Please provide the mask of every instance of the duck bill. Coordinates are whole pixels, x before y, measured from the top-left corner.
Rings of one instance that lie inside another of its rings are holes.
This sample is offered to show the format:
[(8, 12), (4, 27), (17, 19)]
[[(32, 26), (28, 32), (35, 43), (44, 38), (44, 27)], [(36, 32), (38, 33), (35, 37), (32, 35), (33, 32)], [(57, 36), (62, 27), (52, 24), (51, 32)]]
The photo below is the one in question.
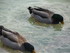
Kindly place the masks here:
[(34, 49), (32, 53), (36, 53)]
[(64, 24), (63, 20), (61, 23), (62, 24)]

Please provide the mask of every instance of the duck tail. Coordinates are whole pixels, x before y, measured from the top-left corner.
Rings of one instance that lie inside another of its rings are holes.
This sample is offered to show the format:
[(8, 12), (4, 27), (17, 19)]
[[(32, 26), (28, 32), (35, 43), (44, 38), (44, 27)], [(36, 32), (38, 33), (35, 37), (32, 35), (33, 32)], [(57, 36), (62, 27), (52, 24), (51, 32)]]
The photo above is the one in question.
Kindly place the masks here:
[(0, 35), (1, 37), (2, 33), (3, 26), (0, 26)]
[(28, 7), (29, 12), (31, 15), (32, 11), (32, 7)]

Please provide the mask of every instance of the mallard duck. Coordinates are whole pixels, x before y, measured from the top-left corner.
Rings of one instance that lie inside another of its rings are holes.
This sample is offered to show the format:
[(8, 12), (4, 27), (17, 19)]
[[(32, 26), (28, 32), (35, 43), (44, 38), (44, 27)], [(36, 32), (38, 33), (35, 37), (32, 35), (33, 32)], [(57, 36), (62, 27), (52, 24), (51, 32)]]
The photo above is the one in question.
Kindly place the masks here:
[(5, 28), (6, 27), (0, 26), (0, 28), (2, 31), (0, 31), (1, 32), (3, 33), (1, 34), (0, 32), (0, 39), (3, 44), (13, 49), (23, 51), (21, 52), (28, 51), (32, 53), (35, 53), (34, 49), (35, 51), (34, 46), (27, 42), (25, 38), (21, 36), (18, 32), (14, 32), (10, 30)]
[(50, 24), (57, 24), (61, 23), (64, 24), (64, 19), (63, 18), (60, 14), (56, 14), (53, 12), (47, 9), (46, 9), (39, 7), (31, 8), (33, 7), (28, 7), (29, 12), (31, 15), (33, 17), (40, 22)]

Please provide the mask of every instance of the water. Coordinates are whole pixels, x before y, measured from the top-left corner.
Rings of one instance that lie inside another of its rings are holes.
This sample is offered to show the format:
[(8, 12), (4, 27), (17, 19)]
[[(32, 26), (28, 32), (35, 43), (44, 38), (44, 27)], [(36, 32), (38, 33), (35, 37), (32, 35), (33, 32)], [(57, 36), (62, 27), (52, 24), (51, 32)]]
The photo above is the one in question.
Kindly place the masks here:
[[(0, 0), (0, 25), (2, 25), (9, 29), (11, 29), (11, 30), (19, 32), (22, 36), (24, 36), (28, 41), (29, 42), (34, 45), (36, 52), (37, 53), (70, 53), (70, 0), (24, 0), (26, 1), (22, 0)], [(29, 6), (40, 6), (48, 9), (56, 13), (58, 13), (62, 15), (63, 15), (65, 24), (63, 25), (60, 24), (56, 25), (43, 24), (38, 22), (34, 22), (36, 21), (32, 18), (30, 18), (30, 15), (27, 9), (28, 7)], [(12, 51), (14, 50), (9, 51), (3, 48), (0, 49), (0, 53), (6, 53), (6, 52), (9, 53), (16, 53)], [(6, 50), (4, 51), (1, 52), (1, 50)]]

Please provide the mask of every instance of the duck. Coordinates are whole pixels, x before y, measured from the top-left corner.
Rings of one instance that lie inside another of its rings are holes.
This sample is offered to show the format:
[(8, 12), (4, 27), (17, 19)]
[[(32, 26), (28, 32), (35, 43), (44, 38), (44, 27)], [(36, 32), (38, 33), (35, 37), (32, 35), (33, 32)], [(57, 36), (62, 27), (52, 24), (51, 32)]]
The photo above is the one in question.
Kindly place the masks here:
[(22, 52), (27, 51), (32, 53), (36, 53), (33, 45), (26, 41), (27, 40), (23, 37), (17, 32), (12, 31), (4, 27), (5, 26), (0, 26), (0, 39), (3, 44), (15, 50), (18, 50)]
[(47, 9), (46, 9), (39, 7), (35, 7), (33, 8), (29, 6), (28, 9), (31, 16), (32, 17), (34, 18), (38, 21), (42, 23), (51, 24), (60, 24), (58, 23), (64, 24), (64, 19), (62, 15), (55, 13)]

